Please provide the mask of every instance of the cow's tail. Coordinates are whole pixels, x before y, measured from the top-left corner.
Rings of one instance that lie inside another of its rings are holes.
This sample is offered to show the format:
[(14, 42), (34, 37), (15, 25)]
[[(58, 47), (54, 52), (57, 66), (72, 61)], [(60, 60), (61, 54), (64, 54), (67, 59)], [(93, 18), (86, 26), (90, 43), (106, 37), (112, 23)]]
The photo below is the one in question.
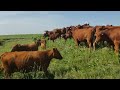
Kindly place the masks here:
[(92, 30), (92, 36), (91, 34), (92, 38), (91, 36), (92, 44), (92, 48), (93, 46), (93, 44), (96, 38), (95, 34), (96, 32), (96, 28), (95, 26)]

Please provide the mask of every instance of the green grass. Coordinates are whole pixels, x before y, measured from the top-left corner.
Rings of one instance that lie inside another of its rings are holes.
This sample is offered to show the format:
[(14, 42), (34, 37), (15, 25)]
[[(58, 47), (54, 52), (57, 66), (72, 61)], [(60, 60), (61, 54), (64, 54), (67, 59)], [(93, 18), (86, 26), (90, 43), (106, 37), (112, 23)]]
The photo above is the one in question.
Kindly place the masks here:
[[(57, 39), (54, 43), (51, 41), (47, 41), (47, 49), (52, 49), (53, 47), (57, 47), (63, 57), (63, 59), (61, 60), (54, 59), (52, 60), (48, 69), (48, 70), (50, 73), (51, 74), (47, 77), (45, 77), (43, 72), (41, 71), (35, 71), (27, 73), (16, 72), (12, 74), (12, 78), (15, 79), (120, 79), (120, 68), (119, 57), (117, 57), (112, 49), (105, 47), (100, 47), (95, 51), (91, 50), (91, 52), (87, 47), (83, 46), (79, 46), (79, 48), (76, 47), (74, 42), (73, 39), (68, 39), (66, 43), (64, 40), (65, 39)], [(33, 38), (38, 37), (42, 37), (36, 34), (31, 35), (27, 34), (29, 35), (18, 35), (0, 36), (1, 41), (2, 40), (5, 40), (5, 42), (3, 46), (0, 46), (0, 54), (4, 53), (5, 52), (9, 52), (14, 44), (20, 43), (22, 44), (29, 43), (33, 42), (32, 36)], [(0, 79), (3, 79), (4, 77), (4, 76), (3, 72), (0, 72)], [(39, 50), (43, 50), (40, 48), (39, 46)], [(22, 38), (24, 39), (21, 39)], [(8, 39), (10, 40), (7, 40)]]

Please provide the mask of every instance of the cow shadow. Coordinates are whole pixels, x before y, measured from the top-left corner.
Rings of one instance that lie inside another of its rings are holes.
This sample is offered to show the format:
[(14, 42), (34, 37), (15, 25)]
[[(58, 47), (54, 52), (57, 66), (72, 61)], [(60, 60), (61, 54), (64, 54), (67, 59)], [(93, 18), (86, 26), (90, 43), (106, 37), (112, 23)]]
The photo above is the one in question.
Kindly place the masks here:
[(48, 79), (54, 79), (55, 75), (54, 77), (54, 74), (53, 74), (49, 72), (49, 73), (43, 75), (43, 78)]
[(111, 46), (106, 42), (98, 42), (100, 43), (96, 44), (95, 48), (98, 49), (100, 49), (106, 47), (112, 48), (112, 46)]
[(36, 73), (32, 74), (28, 73), (23, 75), (25, 76), (21, 79), (54, 79), (55, 76), (51, 73), (43, 74), (38, 74)]

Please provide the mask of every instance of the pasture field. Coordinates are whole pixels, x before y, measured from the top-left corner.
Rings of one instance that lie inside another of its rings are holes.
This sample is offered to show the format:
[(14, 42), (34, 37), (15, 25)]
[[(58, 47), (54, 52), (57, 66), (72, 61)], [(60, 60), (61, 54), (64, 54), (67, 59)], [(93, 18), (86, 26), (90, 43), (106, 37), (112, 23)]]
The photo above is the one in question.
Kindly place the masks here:
[[(120, 68), (119, 57), (118, 57), (115, 55), (113, 50), (107, 47), (100, 47), (95, 51), (91, 50), (90, 52), (89, 49), (85, 46), (83, 45), (79, 46), (79, 48), (76, 47), (74, 42), (73, 39), (68, 39), (65, 43), (64, 39), (57, 39), (54, 43), (51, 41), (47, 41), (47, 50), (50, 49), (54, 48), (52, 47), (57, 47), (63, 57), (63, 59), (61, 60), (53, 59), (51, 62), (49, 67), (48, 68), (49, 73), (50, 71), (50, 75), (47, 77), (43, 75), (45, 74), (41, 71), (25, 73), (17, 72), (13, 73), (11, 78), (14, 79), (120, 79)], [(1, 47), (0, 45), (0, 55), (5, 52), (7, 52), (11, 51), (12, 46), (18, 43), (23, 44), (28, 44), (32, 42), (33, 42), (33, 38), (39, 38), (42, 36), (38, 34), (27, 34), (25, 35), (1, 35), (0, 37), (0, 41), (4, 41), (4, 43)], [(3, 79), (4, 77), (3, 71), (0, 71), (0, 79)], [(40, 48), (39, 46), (39, 50), (43, 50)], [(0, 63), (1, 65), (1, 61)]]

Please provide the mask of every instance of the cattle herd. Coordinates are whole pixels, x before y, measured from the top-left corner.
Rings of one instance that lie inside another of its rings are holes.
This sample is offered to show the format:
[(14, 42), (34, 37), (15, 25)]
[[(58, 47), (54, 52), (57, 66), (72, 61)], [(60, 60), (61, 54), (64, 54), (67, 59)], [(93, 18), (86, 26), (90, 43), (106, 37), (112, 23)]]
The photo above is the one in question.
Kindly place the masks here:
[[(16, 44), (11, 50), (11, 52), (6, 52), (4, 53), (0, 56), (2, 64), (2, 69), (4, 70), (5, 78), (10, 78), (10, 76), (13, 72), (18, 71), (28, 72), (34, 69), (35, 70), (39, 70), (37, 69), (44, 71), (44, 72), (47, 76), (48, 72), (47, 69), (52, 58), (61, 59), (63, 58), (61, 54), (60, 53), (57, 48), (54, 48), (51, 50), (38, 51), (38, 47), (41, 46), (41, 48), (46, 49), (46, 40), (44, 39), (42, 40), (40, 39), (31, 44), (22, 45), (20, 44)], [(112, 46), (114, 50), (116, 55), (120, 54), (119, 53), (120, 39), (120, 26), (107, 25), (105, 26), (90, 26), (89, 24), (85, 24), (83, 25), (71, 26), (58, 29), (55, 29), (51, 31), (45, 31), (45, 33), (43, 35), (44, 38), (48, 37), (48, 40), (52, 40), (53, 42), (58, 38), (64, 38), (65, 41), (65, 43), (68, 38), (73, 38), (74, 41), (77, 47), (78, 47), (81, 42), (85, 42), (85, 43), (91, 51), (92, 49), (95, 50), (96, 48), (96, 44), (98, 44), (98, 42), (102, 42), (106, 41), (109, 46)]]
[(56, 29), (52, 31), (45, 31), (44, 35), (42, 36), (47, 37), (48, 37), (48, 40), (52, 40), (54, 42), (55, 39), (60, 38), (64, 38), (65, 40), (66, 41), (69, 37), (70, 39), (73, 38), (77, 47), (78, 47), (81, 42), (85, 42), (85, 45), (86, 43), (91, 50), (92, 47), (95, 51), (96, 45), (97, 44), (100, 42), (103, 42), (103, 45), (105, 40), (109, 45), (110, 46), (112, 46), (117, 56), (119, 54), (120, 38), (120, 26), (107, 25), (105, 26), (90, 26), (89, 24), (85, 24), (83, 25), (72, 26), (61, 28), (63, 29)]

